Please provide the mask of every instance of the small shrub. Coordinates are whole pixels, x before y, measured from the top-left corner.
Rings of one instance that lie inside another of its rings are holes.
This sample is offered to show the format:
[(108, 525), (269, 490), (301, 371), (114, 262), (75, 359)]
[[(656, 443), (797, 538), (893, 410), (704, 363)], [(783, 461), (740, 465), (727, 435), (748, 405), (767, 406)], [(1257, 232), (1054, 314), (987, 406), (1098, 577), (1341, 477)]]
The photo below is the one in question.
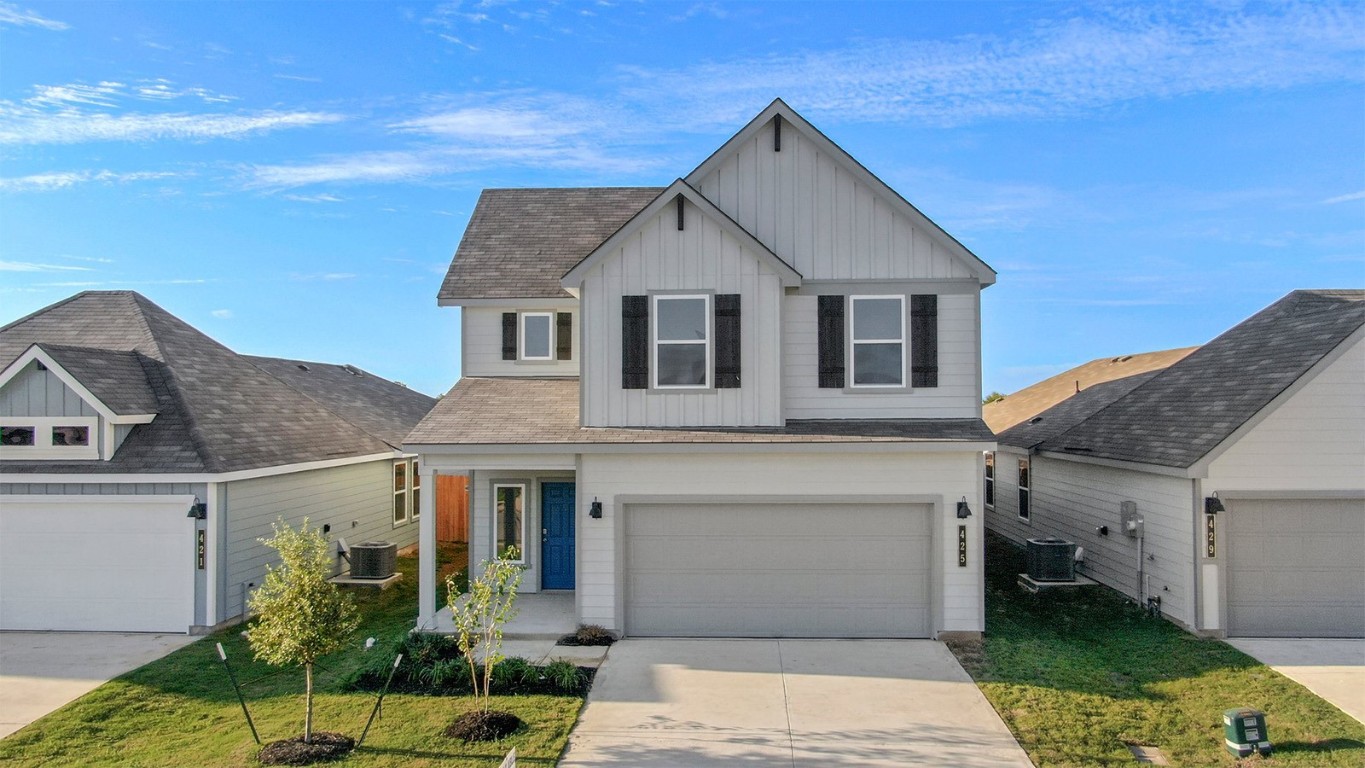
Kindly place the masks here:
[(582, 670), (571, 662), (564, 660), (557, 660), (541, 668), (542, 673), (549, 684), (562, 691), (571, 692), (579, 690), (586, 683), (586, 676)]
[(615, 642), (615, 637), (611, 632), (598, 625), (581, 625), (575, 633), (563, 636), (556, 644), (570, 646), (609, 646)]
[(519, 657), (511, 657), (497, 663), (492, 672), (492, 679), (493, 685), (499, 692), (504, 693), (513, 691), (528, 683), (534, 684), (539, 676), (539, 669), (524, 659)]
[(374, 692), (379, 691), (387, 680), (394, 660), (400, 652), (405, 657), (394, 675), (390, 690), (394, 692), (434, 695), (449, 695), (466, 693), (470, 690), (467, 667), (456, 643), (448, 636), (429, 633), (404, 633), (392, 641), (386, 650), (375, 649), (367, 654), (363, 664), (346, 683), (346, 689)]

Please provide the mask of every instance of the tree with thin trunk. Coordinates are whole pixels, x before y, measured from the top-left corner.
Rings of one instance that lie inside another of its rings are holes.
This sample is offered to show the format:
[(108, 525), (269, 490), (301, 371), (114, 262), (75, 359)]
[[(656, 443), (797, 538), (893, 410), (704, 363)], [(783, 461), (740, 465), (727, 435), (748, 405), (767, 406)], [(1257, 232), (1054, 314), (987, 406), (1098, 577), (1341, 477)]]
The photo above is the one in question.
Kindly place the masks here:
[[(516, 547), (508, 547), (502, 554), (482, 563), (482, 572), (469, 579), (469, 594), (461, 595), (454, 589), (453, 580), (448, 578), (448, 602), (457, 633), (457, 644), (470, 669), (473, 693), (486, 713), (489, 708), (492, 670), (504, 658), (501, 652), (503, 626), (516, 616), (515, 602), (519, 585), (525, 566), (519, 562), (520, 556)], [(479, 661), (475, 656), (482, 656), (482, 682), (479, 673)]]
[(282, 518), (272, 525), (274, 536), (259, 542), (279, 552), (279, 566), (270, 566), (261, 586), (250, 596), (249, 609), (258, 616), (246, 634), (256, 659), (277, 666), (302, 665), (305, 671), (305, 719), (304, 742), (312, 744), (313, 726), (313, 668), (318, 659), (341, 648), (359, 624), (358, 612), (350, 596), (328, 581), (332, 566), (329, 543), (318, 529), (310, 529), (306, 517), (298, 530), (294, 530)]

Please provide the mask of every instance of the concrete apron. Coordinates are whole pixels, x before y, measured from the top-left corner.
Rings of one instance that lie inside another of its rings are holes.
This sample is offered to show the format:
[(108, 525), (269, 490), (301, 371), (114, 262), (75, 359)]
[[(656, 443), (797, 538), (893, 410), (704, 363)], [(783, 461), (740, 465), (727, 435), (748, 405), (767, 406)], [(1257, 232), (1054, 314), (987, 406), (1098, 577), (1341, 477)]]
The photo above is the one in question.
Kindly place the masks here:
[(640, 766), (644, 768), (726, 766), (961, 766), (971, 768), (1032, 766), (1029, 760), (987, 701), (943, 644), (934, 641), (818, 640), (675, 640), (629, 639), (614, 644), (599, 671), (587, 705), (572, 735), (560, 768), (587, 766)]
[[(1365, 723), (1365, 639), (1235, 638), (1226, 642), (1300, 684), (1358, 721)], [(1273, 726), (1266, 724), (1274, 740)]]
[(0, 738), (7, 736), (43, 716), (118, 676), (151, 662), (199, 639), (194, 636), (175, 634), (68, 632), (28, 632), (0, 631)]

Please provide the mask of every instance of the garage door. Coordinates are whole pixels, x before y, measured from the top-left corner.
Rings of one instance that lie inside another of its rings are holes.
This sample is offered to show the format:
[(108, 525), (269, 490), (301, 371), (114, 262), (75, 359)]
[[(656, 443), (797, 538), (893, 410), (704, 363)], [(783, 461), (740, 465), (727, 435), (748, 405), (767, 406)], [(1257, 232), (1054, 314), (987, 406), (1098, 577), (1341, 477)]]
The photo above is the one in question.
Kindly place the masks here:
[(0, 629), (186, 632), (193, 621), (195, 564), (194, 559), (194, 521), (185, 517), (192, 499), (157, 497), (9, 497), (0, 497)]
[(1365, 500), (1239, 500), (1229, 504), (1228, 609), (1229, 635), (1240, 636), (1365, 637)]
[(625, 618), (627, 634), (639, 636), (751, 637), (926, 637), (930, 635), (930, 509), (927, 505), (845, 504), (737, 505), (675, 504), (671, 505), (630, 505), (625, 511)]

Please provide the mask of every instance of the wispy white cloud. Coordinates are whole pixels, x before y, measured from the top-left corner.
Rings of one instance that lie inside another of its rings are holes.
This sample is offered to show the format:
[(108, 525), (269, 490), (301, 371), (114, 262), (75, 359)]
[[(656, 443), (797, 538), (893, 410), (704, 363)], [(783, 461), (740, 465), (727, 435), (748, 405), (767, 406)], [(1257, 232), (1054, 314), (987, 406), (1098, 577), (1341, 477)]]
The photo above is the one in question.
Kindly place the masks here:
[(220, 319), (232, 319), (234, 316), (234, 312), (230, 309), (215, 309), (217, 310), (212, 310), (210, 314), (214, 317)]
[(1330, 205), (1365, 199), (1365, 191), (1361, 191), (1352, 193), (1340, 195), (1323, 200), (1321, 204)]
[(68, 29), (69, 25), (64, 22), (45, 17), (32, 10), (25, 9), (8, 2), (0, 2), (0, 24), (7, 24), (15, 26), (28, 26), (37, 27), (54, 31), (62, 31)]
[(311, 195), (289, 194), (282, 195), (282, 198), (297, 202), (314, 203), (328, 203), (343, 202), (344, 198), (339, 197), (335, 195), (324, 193)]
[(236, 100), (237, 97), (214, 92), (202, 87), (177, 87), (170, 81), (163, 78), (152, 80), (141, 81), (133, 87), (132, 94), (141, 99), (160, 101), (167, 101), (185, 97), (195, 97), (206, 103), (225, 103)]
[(294, 81), (314, 83), (319, 83), (323, 82), (322, 78), (318, 77), (296, 75), (290, 74), (277, 73), (273, 75), (274, 78)]
[(102, 183), (106, 184), (123, 183), (171, 178), (181, 175), (173, 172), (133, 172), (121, 173), (108, 170), (92, 171), (84, 171), (54, 172), (35, 174), (20, 177), (0, 178), (0, 192), (54, 191), (88, 183)]
[(93, 268), (80, 266), (51, 264), (0, 260), (0, 271), (13, 272), (86, 272), (93, 271)]

